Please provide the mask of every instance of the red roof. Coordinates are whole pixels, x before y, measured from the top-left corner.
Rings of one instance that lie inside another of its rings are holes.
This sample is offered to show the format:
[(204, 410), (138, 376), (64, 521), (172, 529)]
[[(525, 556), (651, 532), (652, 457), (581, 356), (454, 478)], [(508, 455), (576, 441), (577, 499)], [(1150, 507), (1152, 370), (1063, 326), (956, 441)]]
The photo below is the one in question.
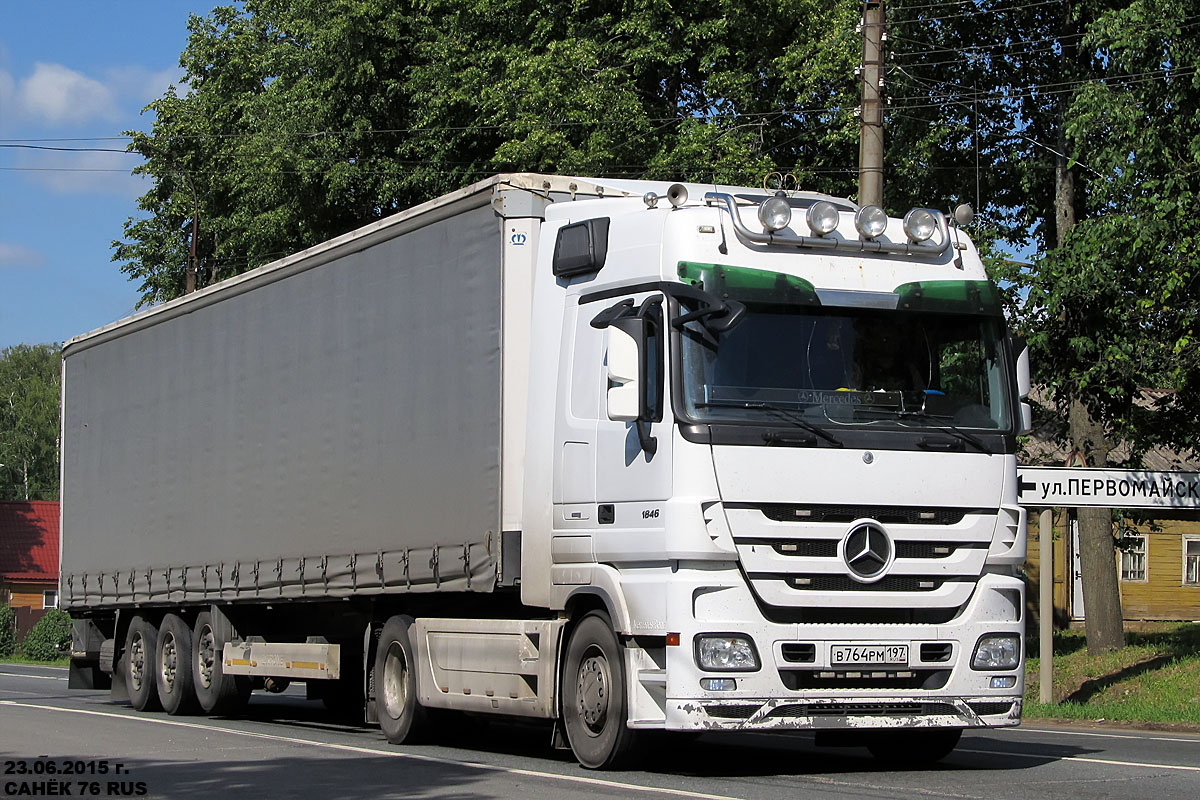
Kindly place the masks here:
[(0, 502), (0, 577), (7, 581), (28, 581), (59, 580), (59, 503), (52, 501)]

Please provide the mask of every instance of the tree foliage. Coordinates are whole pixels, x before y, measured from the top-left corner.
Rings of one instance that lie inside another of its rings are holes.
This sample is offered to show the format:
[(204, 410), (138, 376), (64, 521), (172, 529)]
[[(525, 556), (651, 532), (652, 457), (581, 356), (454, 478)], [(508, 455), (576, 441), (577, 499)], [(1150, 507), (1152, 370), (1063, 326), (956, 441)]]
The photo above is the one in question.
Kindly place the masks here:
[(60, 362), (57, 346), (48, 345), (18, 345), (0, 351), (0, 500), (58, 500), (58, 455), (60, 391)]
[(22, 641), (20, 647), (22, 656), (33, 661), (53, 661), (63, 657), (69, 653), (72, 631), (72, 622), (70, 616), (62, 610), (51, 609), (31, 628)]
[(16, 613), (8, 604), (0, 604), (0, 658), (9, 658), (15, 654), (16, 638)]
[(806, 188), (848, 194), (855, 181), (857, 87), (852, 73), (860, 45), (854, 30), (860, 5), (853, 1), (785, 3), (728, 0), (707, 4), (673, 4), (658, 0), (631, 2), (433, 0), (417, 5), (375, 0), (251, 0), (189, 20), (190, 39), (181, 59), (187, 87), (173, 89), (148, 107), (155, 119), (149, 134), (133, 133), (132, 148), (147, 159), (137, 171), (155, 180), (114, 248), (114, 260), (141, 287), (143, 303), (159, 302), (182, 294), (194, 227), (199, 286), (231, 276), (497, 172), (527, 171), (762, 184), (769, 172), (793, 173)]

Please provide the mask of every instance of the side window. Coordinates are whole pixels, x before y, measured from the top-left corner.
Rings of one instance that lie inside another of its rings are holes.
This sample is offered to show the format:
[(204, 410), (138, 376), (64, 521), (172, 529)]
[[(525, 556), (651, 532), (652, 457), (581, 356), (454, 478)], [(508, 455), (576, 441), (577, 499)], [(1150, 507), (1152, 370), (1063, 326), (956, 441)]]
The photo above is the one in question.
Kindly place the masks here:
[[(664, 346), (665, 336), (661, 297), (646, 314), (648, 325), (647, 347), (645, 355), (647, 404), (651, 414), (651, 421), (661, 422), (663, 418), (664, 396), (664, 367), (665, 363)], [(645, 302), (655, 302), (653, 298)]]
[(1196, 586), (1200, 585), (1200, 536), (1184, 535), (1183, 540), (1183, 553), (1184, 557), (1183, 574), (1183, 583), (1187, 585)]

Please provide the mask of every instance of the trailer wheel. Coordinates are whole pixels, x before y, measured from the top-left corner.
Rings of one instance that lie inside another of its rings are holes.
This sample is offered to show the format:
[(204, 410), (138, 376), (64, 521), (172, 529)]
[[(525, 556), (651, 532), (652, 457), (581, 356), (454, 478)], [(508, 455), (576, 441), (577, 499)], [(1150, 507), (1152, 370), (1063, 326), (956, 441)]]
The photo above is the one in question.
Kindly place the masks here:
[(217, 635), (210, 612), (206, 611), (198, 615), (192, 634), (193, 678), (196, 696), (201, 709), (207, 714), (223, 716), (236, 715), (244, 709), (249, 699), (252, 688), (249, 676), (223, 674), (222, 655), (225, 641)]
[(938, 729), (926, 729), (864, 732), (867, 736), (865, 743), (870, 753), (881, 763), (891, 766), (927, 766), (939, 761), (951, 753), (957, 745), (962, 735), (962, 729), (954, 728), (940, 728)]
[(406, 614), (390, 617), (383, 628), (377, 646), (375, 666), (376, 711), (381, 728), (387, 739), (392, 744), (413, 743), (427, 736), (430, 730), (426, 709), (418, 702), (416, 682), (416, 661), (409, 633), (413, 619)]
[(617, 769), (629, 762), (636, 739), (636, 732), (627, 727), (626, 691), (622, 651), (607, 615), (600, 612), (591, 612), (583, 617), (571, 633), (562, 671), (561, 701), (563, 725), (572, 750), (580, 764), (589, 769)]
[(177, 614), (167, 614), (159, 627), (155, 661), (155, 678), (159, 695), (164, 709), (171, 715), (183, 715), (195, 713), (198, 708), (192, 675), (192, 630)]
[(127, 633), (123, 658), (123, 664), (126, 674), (126, 684), (131, 704), (138, 711), (155, 711), (160, 709), (161, 705), (156, 685), (154, 664), (157, 645), (157, 629), (141, 616), (136, 616), (131, 620)]

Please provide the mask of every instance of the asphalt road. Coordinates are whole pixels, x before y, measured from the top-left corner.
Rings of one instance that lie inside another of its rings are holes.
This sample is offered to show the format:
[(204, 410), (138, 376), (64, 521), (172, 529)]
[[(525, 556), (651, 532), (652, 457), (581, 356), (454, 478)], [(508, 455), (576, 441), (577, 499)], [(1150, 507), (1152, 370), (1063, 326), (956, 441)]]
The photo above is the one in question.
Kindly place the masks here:
[(597, 773), (581, 769), (566, 752), (551, 750), (546, 727), (489, 723), (470, 726), (439, 745), (392, 747), (376, 728), (338, 725), (295, 687), (282, 695), (254, 694), (247, 718), (231, 719), (142, 714), (108, 700), (107, 692), (66, 690), (66, 670), (0, 664), (0, 797), (60, 795), (102, 797), (222, 798), (405, 798), (547, 800), (611, 798), (964, 798), (999, 800), (1006, 798), (1200, 798), (1200, 735), (1033, 727), (966, 734), (956, 752), (935, 767), (910, 771), (883, 771), (864, 750), (816, 748), (809, 737), (705, 735), (693, 740), (657, 742), (643, 772)]

